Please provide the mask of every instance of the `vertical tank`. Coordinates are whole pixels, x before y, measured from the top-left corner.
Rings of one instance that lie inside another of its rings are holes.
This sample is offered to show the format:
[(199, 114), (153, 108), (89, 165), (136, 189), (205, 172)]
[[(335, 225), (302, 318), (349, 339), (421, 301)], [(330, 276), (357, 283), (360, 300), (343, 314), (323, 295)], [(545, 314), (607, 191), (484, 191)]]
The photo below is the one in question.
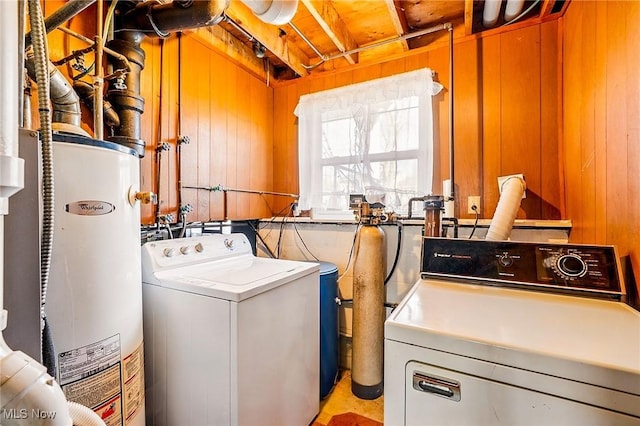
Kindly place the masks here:
[(129, 195), (139, 190), (139, 160), (134, 151), (113, 143), (84, 138), (56, 135), (53, 147), (55, 192), (55, 227), (49, 285), (45, 310), (53, 337), (58, 381), (68, 399), (90, 407), (101, 416), (108, 426), (122, 425), (143, 426), (145, 417), (144, 394), (141, 271), (139, 234), (140, 206)]
[(357, 249), (353, 273), (353, 322), (351, 388), (354, 395), (362, 399), (374, 399), (383, 394), (383, 355), (385, 310), (384, 306), (385, 298), (385, 290), (384, 281), (386, 273), (386, 260), (385, 237), (383, 230), (372, 221), (362, 226), (359, 232)]
[(339, 340), (338, 307), (336, 300), (338, 296), (338, 267), (334, 264), (327, 262), (320, 262), (320, 399), (324, 399), (330, 392), (337, 380), (338, 376), (339, 352)]

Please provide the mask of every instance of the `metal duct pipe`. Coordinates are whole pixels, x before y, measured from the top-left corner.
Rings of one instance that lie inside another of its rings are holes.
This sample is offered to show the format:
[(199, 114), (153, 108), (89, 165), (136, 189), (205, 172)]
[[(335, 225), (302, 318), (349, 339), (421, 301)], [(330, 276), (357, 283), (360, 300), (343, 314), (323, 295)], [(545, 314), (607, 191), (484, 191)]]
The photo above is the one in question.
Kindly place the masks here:
[[(97, 1), (95, 0), (71, 0), (48, 17), (45, 20), (46, 33), (51, 32), (62, 24), (75, 16)], [(31, 31), (25, 35), (25, 47), (31, 46)]]
[[(73, 88), (86, 106), (92, 111), (94, 107), (94, 91), (92, 85), (84, 81), (75, 81), (73, 84)], [(120, 118), (109, 101), (103, 101), (103, 115), (105, 124), (110, 127), (115, 127), (120, 125)]]
[(121, 27), (116, 30), (138, 30), (150, 36), (166, 37), (173, 32), (215, 25), (222, 20), (222, 14), (229, 4), (229, 0), (190, 1), (176, 1), (162, 4), (155, 1), (146, 1), (138, 4), (122, 16)]
[[(79, 98), (62, 73), (49, 61), (48, 65), (49, 71), (50, 83), (49, 87), (51, 104), (53, 109), (52, 120), (52, 125), (55, 129), (85, 136), (90, 136), (81, 127), (81, 112)], [(36, 72), (34, 54), (32, 50), (27, 51), (26, 66), (29, 77), (36, 82)]]

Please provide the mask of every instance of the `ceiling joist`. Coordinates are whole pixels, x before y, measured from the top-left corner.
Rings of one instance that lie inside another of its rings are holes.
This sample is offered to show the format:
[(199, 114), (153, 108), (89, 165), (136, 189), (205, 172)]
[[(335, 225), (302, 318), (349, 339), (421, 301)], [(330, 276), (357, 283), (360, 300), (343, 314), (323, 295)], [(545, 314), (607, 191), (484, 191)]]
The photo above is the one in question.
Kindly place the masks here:
[(464, 19), (465, 35), (471, 35), (473, 32), (474, 10), (474, 0), (465, 0), (464, 5)]
[[(409, 32), (409, 28), (407, 22), (406, 17), (398, 0), (385, 0), (385, 2), (389, 11), (389, 14), (397, 35), (401, 36)], [(401, 40), (400, 42), (404, 51), (408, 51), (409, 49), (408, 42), (405, 40)]]
[[(358, 48), (357, 44), (336, 10), (331, 1), (309, 0), (300, 0), (341, 53)], [(351, 65), (357, 63), (357, 54), (351, 54), (344, 57)]]
[(225, 14), (238, 25), (243, 28), (283, 62), (300, 76), (308, 75), (308, 70), (304, 67), (309, 65), (309, 59), (294, 43), (289, 43), (286, 34), (281, 33), (279, 27), (262, 22), (249, 8), (237, 0), (231, 0), (229, 7), (225, 10)]

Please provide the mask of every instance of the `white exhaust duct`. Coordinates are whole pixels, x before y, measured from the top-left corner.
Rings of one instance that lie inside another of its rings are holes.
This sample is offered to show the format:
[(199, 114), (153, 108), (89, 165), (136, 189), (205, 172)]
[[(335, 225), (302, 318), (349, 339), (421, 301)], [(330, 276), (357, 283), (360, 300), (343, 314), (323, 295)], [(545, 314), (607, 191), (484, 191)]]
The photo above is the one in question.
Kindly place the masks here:
[(493, 27), (497, 24), (499, 17), (501, 7), (502, 3), (502, 0), (485, 0), (484, 4), (483, 15), (483, 26), (487, 28)]
[(283, 25), (289, 23), (297, 11), (298, 4), (298, 0), (241, 0), (244, 4), (250, 8), (257, 17), (266, 23), (276, 25)]
[(521, 200), (524, 196), (526, 188), (526, 184), (523, 175), (512, 175), (498, 178), (501, 192), (498, 204), (486, 236), (486, 240), (506, 240), (510, 235)]
[(507, 23), (518, 17), (522, 10), (524, 6), (524, 0), (507, 0), (507, 5), (506, 3), (504, 18)]

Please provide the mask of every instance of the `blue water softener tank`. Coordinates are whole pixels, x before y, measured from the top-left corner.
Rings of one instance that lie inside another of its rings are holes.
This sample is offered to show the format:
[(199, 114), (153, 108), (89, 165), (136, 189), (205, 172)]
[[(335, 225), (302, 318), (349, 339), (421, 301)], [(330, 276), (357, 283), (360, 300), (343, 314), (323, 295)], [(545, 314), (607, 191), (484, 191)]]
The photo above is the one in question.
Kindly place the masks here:
[(338, 295), (338, 269), (336, 265), (328, 262), (320, 262), (320, 398), (323, 399), (328, 395), (337, 380), (339, 351), (338, 347), (339, 341), (338, 310), (338, 306), (336, 302)]

